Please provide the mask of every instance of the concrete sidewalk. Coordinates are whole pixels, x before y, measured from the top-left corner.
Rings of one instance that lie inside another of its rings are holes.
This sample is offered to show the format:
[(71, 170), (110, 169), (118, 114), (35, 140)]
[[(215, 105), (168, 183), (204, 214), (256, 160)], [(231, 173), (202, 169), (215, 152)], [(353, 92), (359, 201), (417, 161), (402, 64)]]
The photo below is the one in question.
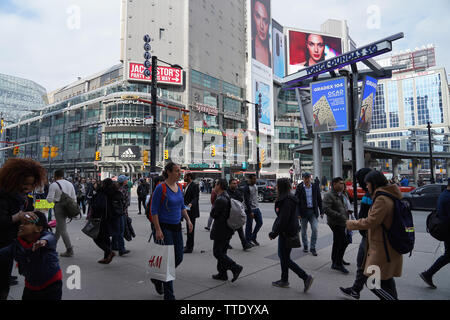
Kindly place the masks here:
[[(216, 261), (212, 253), (212, 243), (209, 232), (205, 230), (209, 212), (202, 212), (196, 224), (195, 245), (193, 254), (185, 254), (182, 264), (177, 268), (177, 278), (174, 283), (175, 295), (177, 299), (198, 300), (333, 300), (347, 299), (340, 293), (339, 286), (351, 286), (355, 278), (356, 270), (356, 257), (360, 240), (359, 232), (354, 232), (353, 241), (346, 250), (345, 260), (352, 264), (348, 267), (350, 274), (346, 275), (331, 269), (331, 257), (332, 232), (325, 223), (319, 223), (318, 257), (303, 253), (301, 249), (294, 249), (291, 256), (306, 272), (312, 274), (315, 279), (309, 293), (303, 293), (303, 281), (290, 271), (290, 288), (275, 288), (270, 283), (280, 279), (281, 271), (277, 253), (277, 240), (272, 241), (268, 238), (274, 219), (264, 218), (264, 224), (259, 234), (258, 240), (262, 246), (252, 248), (247, 252), (243, 251), (237, 233), (232, 240), (233, 250), (229, 250), (229, 256), (244, 268), (238, 280), (234, 283), (214, 280), (210, 276), (216, 273)], [(137, 200), (133, 199), (130, 214), (137, 237), (125, 245), (132, 252), (124, 257), (116, 256), (108, 266), (96, 263), (103, 257), (103, 252), (95, 245), (93, 241), (81, 232), (86, 220), (74, 220), (68, 226), (75, 253), (74, 258), (60, 258), (64, 285), (70, 276), (66, 271), (70, 265), (78, 265), (81, 270), (81, 289), (69, 290), (65, 285), (63, 291), (63, 299), (68, 300), (86, 299), (91, 300), (129, 299), (134, 300), (162, 300), (162, 296), (157, 295), (146, 274), (146, 262), (152, 243), (147, 243), (150, 232), (149, 224), (144, 215), (137, 215)], [(424, 233), (416, 233), (416, 245), (412, 257), (404, 256), (403, 277), (395, 279), (400, 300), (433, 300), (450, 299), (450, 266), (445, 267), (433, 278), (438, 290), (429, 289), (418, 275), (432, 264), (443, 252), (443, 245)], [(10, 299), (21, 299), (24, 282), (23, 277), (19, 276), (19, 284), (11, 288)], [(366, 287), (361, 294), (361, 300), (378, 300)], [(66, 251), (61, 239), (58, 244), (58, 252)], [(210, 195), (202, 195), (202, 201), (206, 201)], [(12, 273), (17, 275), (16, 267)]]

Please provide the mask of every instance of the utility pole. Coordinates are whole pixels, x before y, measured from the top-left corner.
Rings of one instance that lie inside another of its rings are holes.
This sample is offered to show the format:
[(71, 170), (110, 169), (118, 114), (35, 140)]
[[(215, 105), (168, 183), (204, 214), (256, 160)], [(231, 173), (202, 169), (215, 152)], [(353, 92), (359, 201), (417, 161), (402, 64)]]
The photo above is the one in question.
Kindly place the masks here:
[(256, 151), (257, 155), (257, 159), (256, 176), (258, 180), (260, 177), (260, 156), (259, 152), (260, 152), (259, 146), (260, 142), (259, 127), (259, 121), (261, 116), (260, 111), (260, 109), (262, 105), (262, 95), (263, 94), (259, 93), (258, 103), (256, 104), (255, 105), (255, 126), (257, 138), (256, 145), (257, 150)]
[(157, 129), (156, 124), (156, 116), (157, 94), (157, 57), (152, 55), (152, 69), (151, 74), (152, 72), (151, 91), (151, 113), (153, 121), (151, 128), (151, 144), (150, 173), (153, 174), (156, 172), (156, 133)]
[(430, 173), (431, 171), (430, 183), (433, 184), (435, 183), (434, 173), (433, 154), (432, 136), (431, 133), (431, 124), (429, 121), (427, 126), (428, 130), (429, 148), (430, 158)]

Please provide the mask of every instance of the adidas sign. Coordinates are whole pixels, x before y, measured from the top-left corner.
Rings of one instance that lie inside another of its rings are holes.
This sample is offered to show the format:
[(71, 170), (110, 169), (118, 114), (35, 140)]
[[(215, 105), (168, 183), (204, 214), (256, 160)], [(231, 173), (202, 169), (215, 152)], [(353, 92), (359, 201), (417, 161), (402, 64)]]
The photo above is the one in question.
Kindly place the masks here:
[(132, 158), (136, 158), (136, 156), (131, 149), (132, 148), (128, 148), (125, 152), (123, 152), (121, 156), (122, 158), (126, 158), (130, 159)]

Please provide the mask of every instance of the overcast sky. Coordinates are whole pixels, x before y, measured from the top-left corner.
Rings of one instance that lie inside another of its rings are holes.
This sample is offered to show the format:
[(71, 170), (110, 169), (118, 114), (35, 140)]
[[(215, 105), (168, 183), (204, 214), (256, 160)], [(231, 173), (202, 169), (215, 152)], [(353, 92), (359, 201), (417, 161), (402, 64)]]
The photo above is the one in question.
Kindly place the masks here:
[[(76, 80), (77, 76), (85, 77), (109, 67), (119, 62), (120, 54), (120, 0), (0, 0), (0, 72), (29, 79), (41, 84), (49, 91), (59, 88)], [(437, 63), (449, 71), (450, 63), (450, 18), (450, 0), (444, 0), (342, 0), (338, 1), (326, 0), (305, 1), (301, 0), (272, 0), (272, 17), (283, 25), (303, 29), (320, 30), (320, 25), (329, 18), (347, 20), (351, 36), (360, 46), (399, 32), (405, 32), (405, 38), (394, 42), (394, 51), (417, 48), (429, 44), (434, 44), (437, 49)]]

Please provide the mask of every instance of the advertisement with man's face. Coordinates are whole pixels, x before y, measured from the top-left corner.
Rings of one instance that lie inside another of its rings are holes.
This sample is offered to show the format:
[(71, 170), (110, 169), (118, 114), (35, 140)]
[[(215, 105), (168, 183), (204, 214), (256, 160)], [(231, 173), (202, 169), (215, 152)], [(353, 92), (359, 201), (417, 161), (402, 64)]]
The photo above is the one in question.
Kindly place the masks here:
[(267, 67), (271, 68), (271, 56), (270, 39), (271, 25), (270, 4), (270, 0), (252, 0), (251, 16), (252, 24), (252, 58), (260, 62)]
[(282, 26), (277, 23), (273, 19), (273, 33), (272, 31), (273, 39), (273, 69), (274, 77), (278, 77), (281, 80), (286, 75), (285, 70), (285, 39)]
[(315, 33), (311, 33), (289, 30), (288, 36), (289, 42), (288, 74), (292, 74), (300, 70), (331, 58), (338, 56), (342, 54), (342, 42), (340, 38), (327, 36)]

